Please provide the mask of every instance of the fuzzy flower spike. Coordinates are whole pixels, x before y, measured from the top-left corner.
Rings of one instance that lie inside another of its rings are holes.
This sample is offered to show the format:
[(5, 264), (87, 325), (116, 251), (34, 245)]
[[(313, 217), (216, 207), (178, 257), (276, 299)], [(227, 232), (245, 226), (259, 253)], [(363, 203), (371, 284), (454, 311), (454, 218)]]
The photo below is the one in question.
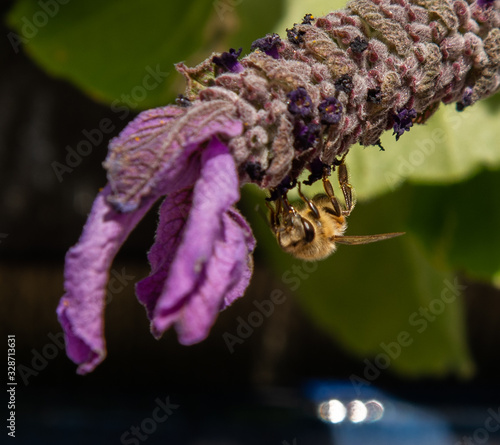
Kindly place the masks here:
[(455, 103), (459, 111), (496, 92), (500, 86), (500, 0), (351, 0), (346, 8), (316, 19), (309, 14), (287, 31), (286, 41), (273, 33), (253, 43), (251, 53), (240, 59), (241, 50), (214, 55), (192, 69), (180, 63), (175, 68), (186, 77), (187, 89), (176, 105), (142, 112), (110, 145), (105, 166), (108, 172), (108, 184), (98, 195), (78, 243), (66, 255), (65, 292), (57, 311), (65, 332), (68, 356), (78, 364), (80, 373), (90, 372), (104, 357), (103, 317), (105, 290), (112, 259), (132, 229), (157, 200), (163, 196), (155, 242), (150, 251), (151, 275), (138, 283), (135, 290), (149, 317), (153, 334), (157, 337), (173, 325), (182, 343), (189, 344), (205, 339), (219, 311), (242, 295), (250, 279), (254, 241), (248, 225), (235, 208), (241, 185), (251, 182), (271, 191), (271, 197), (278, 198), (295, 185), (303, 170), (311, 171), (307, 183), (312, 183), (334, 167), (338, 156), (345, 156), (352, 144), (379, 145), (382, 132), (391, 128), (398, 139), (416, 123), (423, 123), (436, 111), (440, 103)]

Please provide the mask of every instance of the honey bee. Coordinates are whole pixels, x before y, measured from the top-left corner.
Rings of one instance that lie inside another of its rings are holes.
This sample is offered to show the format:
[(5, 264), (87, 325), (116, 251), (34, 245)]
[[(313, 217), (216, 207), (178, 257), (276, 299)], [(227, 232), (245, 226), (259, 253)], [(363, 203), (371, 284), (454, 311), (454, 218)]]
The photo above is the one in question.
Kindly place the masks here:
[(335, 251), (337, 243), (350, 245), (365, 244), (388, 239), (405, 234), (401, 232), (361, 236), (344, 236), (347, 226), (346, 219), (350, 214), (355, 204), (352, 193), (352, 188), (348, 181), (347, 167), (342, 159), (338, 165), (338, 181), (344, 197), (345, 208), (342, 208), (334, 194), (333, 188), (325, 172), (323, 176), (323, 186), (326, 194), (317, 195), (311, 201), (302, 192), (300, 182), (298, 186), (299, 195), (304, 204), (304, 208), (296, 209), (290, 204), (285, 194), (276, 200), (274, 208), (269, 205), (271, 227), (277, 239), (278, 243), (284, 251), (302, 260), (313, 261), (324, 259)]

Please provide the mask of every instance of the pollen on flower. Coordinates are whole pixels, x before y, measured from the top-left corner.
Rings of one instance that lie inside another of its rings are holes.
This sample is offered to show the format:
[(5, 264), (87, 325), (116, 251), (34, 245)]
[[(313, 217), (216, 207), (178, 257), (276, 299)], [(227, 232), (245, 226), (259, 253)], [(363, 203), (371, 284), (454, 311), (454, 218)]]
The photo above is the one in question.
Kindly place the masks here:
[(139, 137), (135, 137), (134, 140), (138, 142), (139, 140), (140, 142), (140, 138)]
[(306, 25), (311, 25), (313, 20), (314, 20), (314, 16), (310, 13), (305, 15), (301, 24)]
[(305, 88), (300, 87), (295, 90), (287, 94), (288, 100), (289, 98), (288, 110), (290, 113), (304, 117), (311, 115), (313, 105), (312, 100), (308, 94)]
[(342, 114), (342, 105), (336, 97), (332, 96), (322, 101), (319, 105), (318, 108), (320, 115), (321, 123), (326, 125), (335, 124), (339, 122)]
[(301, 30), (297, 30), (295, 27), (291, 29), (286, 29), (287, 35), (288, 40), (292, 43), (297, 45), (303, 43), (304, 43), (304, 39), (305, 31)]

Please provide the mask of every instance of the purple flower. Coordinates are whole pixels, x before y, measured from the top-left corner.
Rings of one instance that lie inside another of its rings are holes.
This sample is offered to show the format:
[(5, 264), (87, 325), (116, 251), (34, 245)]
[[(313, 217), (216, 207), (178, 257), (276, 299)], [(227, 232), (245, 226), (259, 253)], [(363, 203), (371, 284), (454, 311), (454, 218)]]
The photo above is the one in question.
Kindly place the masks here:
[[(91, 372), (106, 356), (103, 332), (103, 316), (107, 282), (113, 258), (134, 227), (160, 197), (166, 195), (161, 207), (155, 242), (148, 255), (152, 270), (151, 275), (138, 283), (136, 290), (140, 302), (145, 305), (153, 333), (157, 338), (172, 325), (176, 328), (181, 344), (191, 344), (204, 339), (219, 312), (243, 294), (252, 273), (251, 256), (255, 243), (248, 224), (233, 206), (239, 200), (239, 181), (234, 160), (223, 140), (242, 133), (242, 123), (226, 116), (216, 115), (199, 105), (187, 108), (167, 107), (141, 113), (110, 145), (110, 152), (106, 161), (109, 183), (97, 196), (80, 240), (67, 254), (65, 268), (65, 293), (56, 311), (65, 333), (68, 356), (79, 365), (78, 373)], [(199, 125), (200, 114), (210, 115), (204, 126)]]
[(464, 109), (472, 104), (473, 89), (467, 86), (464, 90), (462, 97), (462, 100), (456, 103), (456, 110), (460, 112), (464, 110)]
[(321, 123), (326, 125), (335, 124), (339, 122), (342, 114), (342, 106), (340, 102), (334, 96), (330, 96), (321, 102), (318, 107)]
[(281, 47), (281, 39), (278, 34), (274, 33), (266, 35), (266, 37), (255, 40), (252, 44), (251, 47), (252, 50), (259, 49), (268, 55), (275, 59), (279, 59), (280, 57), (278, 49)]
[(298, 120), (295, 124), (293, 132), (295, 138), (295, 142), (294, 147), (299, 151), (304, 151), (315, 145), (318, 139), (320, 130), (320, 126), (318, 124), (312, 123), (307, 124), (300, 120)]
[(311, 115), (313, 104), (312, 100), (308, 94), (305, 88), (300, 87), (286, 95), (289, 100), (288, 107), (288, 111), (293, 114), (302, 117), (307, 117)]
[(406, 131), (410, 131), (410, 129), (413, 125), (413, 119), (416, 119), (417, 114), (415, 109), (402, 109), (397, 114), (393, 115), (394, 122), (393, 127), (394, 131), (393, 135), (396, 135), (396, 140), (399, 140), (400, 136)]
[(213, 63), (224, 70), (234, 73), (238, 73), (243, 71), (244, 69), (240, 62), (239, 63), (238, 58), (242, 51), (242, 47), (237, 51), (231, 47), (229, 52), (224, 52), (219, 56), (214, 56), (212, 59)]
[(477, 4), (482, 8), (486, 8), (492, 6), (495, 1), (496, 0), (477, 0)]

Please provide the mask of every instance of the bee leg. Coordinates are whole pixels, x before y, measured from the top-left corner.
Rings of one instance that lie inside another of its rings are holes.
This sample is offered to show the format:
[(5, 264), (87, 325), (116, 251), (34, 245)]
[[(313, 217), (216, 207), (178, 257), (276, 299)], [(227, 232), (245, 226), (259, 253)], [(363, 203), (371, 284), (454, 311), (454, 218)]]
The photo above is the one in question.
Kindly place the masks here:
[(320, 215), (318, 210), (315, 204), (302, 193), (301, 187), (301, 183), (299, 181), (298, 186), (298, 191), (299, 195), (303, 201), (307, 204), (313, 215), (316, 219), (320, 219)]
[(285, 215), (294, 215), (297, 213), (294, 207), (289, 202), (286, 194), (283, 194), (278, 201), (280, 208), (280, 213), (282, 213)]
[(338, 181), (343, 194), (345, 203), (346, 209), (342, 211), (342, 215), (349, 216), (354, 206), (354, 201), (352, 193), (352, 186), (349, 184), (347, 167), (344, 160), (345, 158), (345, 154), (338, 165)]
[(340, 217), (343, 213), (341, 209), (340, 205), (337, 199), (334, 194), (333, 188), (327, 176), (326, 172), (325, 172), (322, 179), (325, 192), (330, 199), (333, 207), (333, 209), (335, 216)]

